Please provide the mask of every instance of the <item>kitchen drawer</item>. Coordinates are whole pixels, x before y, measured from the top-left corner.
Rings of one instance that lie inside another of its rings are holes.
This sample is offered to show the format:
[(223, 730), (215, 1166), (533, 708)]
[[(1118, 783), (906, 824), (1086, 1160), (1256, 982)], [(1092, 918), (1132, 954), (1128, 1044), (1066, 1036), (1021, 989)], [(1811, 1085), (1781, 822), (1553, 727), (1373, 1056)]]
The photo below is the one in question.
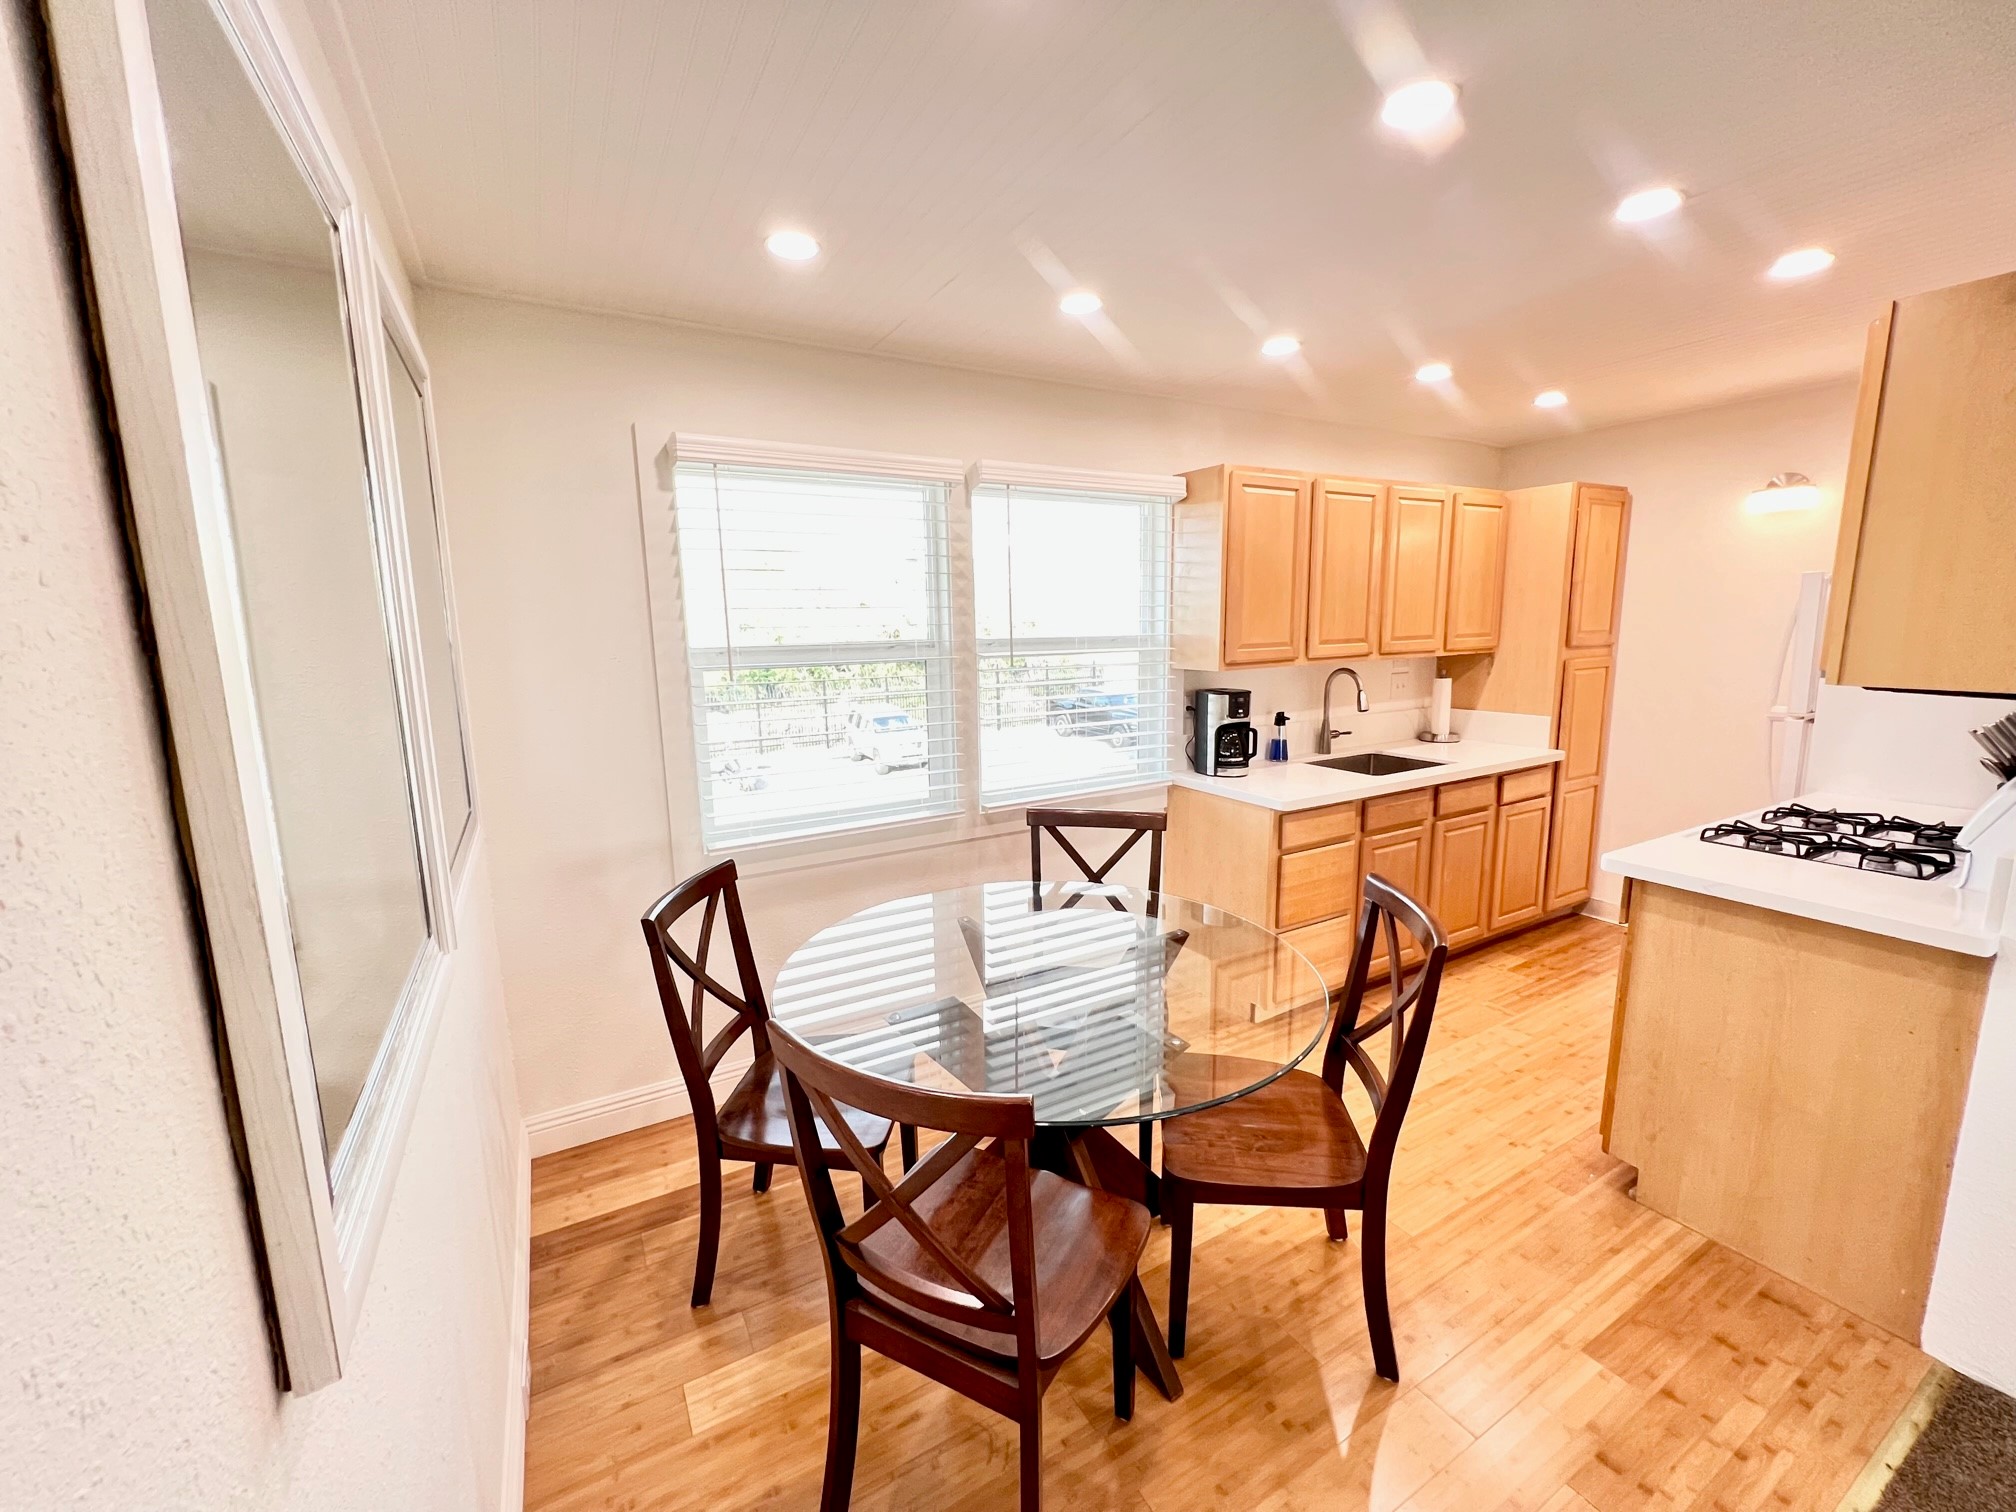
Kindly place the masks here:
[(1447, 784), (1435, 789), (1435, 812), (1439, 817), (1473, 812), (1495, 807), (1498, 800), (1498, 779), (1486, 777)]
[(1354, 836), (1359, 832), (1359, 806), (1356, 802), (1326, 808), (1283, 814), (1279, 823), (1279, 849), (1285, 853), (1333, 843)]
[(1553, 784), (1553, 772), (1551, 766), (1540, 766), (1523, 771), (1507, 774), (1499, 780), (1498, 802), (1505, 804), (1551, 795)]
[(1425, 788), (1366, 800), (1363, 806), (1362, 831), (1370, 834), (1423, 824), (1432, 817), (1434, 806), (1433, 790)]
[(1283, 931), (1352, 912), (1358, 889), (1358, 840), (1354, 839), (1284, 855), (1278, 862), (1277, 891), (1274, 927)]

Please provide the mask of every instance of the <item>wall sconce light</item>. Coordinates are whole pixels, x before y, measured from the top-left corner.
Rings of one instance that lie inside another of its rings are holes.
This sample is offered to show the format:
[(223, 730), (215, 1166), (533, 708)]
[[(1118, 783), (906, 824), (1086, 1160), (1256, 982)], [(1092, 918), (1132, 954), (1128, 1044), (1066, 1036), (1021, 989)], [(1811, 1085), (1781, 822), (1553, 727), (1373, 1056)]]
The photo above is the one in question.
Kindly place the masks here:
[(1745, 501), (1746, 512), (1753, 514), (1764, 514), (1806, 509), (1817, 506), (1820, 492), (1806, 475), (1794, 471), (1773, 475), (1764, 487), (1749, 494)]

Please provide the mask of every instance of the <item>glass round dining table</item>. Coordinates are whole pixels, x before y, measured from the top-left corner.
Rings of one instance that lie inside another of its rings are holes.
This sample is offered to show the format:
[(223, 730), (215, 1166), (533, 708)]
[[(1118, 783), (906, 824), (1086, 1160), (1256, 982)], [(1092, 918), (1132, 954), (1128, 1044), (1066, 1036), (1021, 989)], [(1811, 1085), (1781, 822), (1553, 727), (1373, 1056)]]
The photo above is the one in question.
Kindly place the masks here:
[[(1000, 881), (926, 893), (873, 905), (818, 932), (789, 956), (774, 981), (772, 1016), (823, 1055), (861, 1072), (945, 1090), (1030, 1096), (1039, 1130), (1031, 1161), (1061, 1175), (1154, 1204), (1154, 1174), (1107, 1130), (1158, 1121), (1244, 1096), (1296, 1067), (1319, 1044), (1330, 1013), (1326, 985), (1309, 961), (1282, 938), (1243, 918), (1188, 899), (1103, 883)], [(1137, 1362), (1166, 1396), (1179, 1396), (1182, 1386), (1138, 1279), (1133, 1286)]]

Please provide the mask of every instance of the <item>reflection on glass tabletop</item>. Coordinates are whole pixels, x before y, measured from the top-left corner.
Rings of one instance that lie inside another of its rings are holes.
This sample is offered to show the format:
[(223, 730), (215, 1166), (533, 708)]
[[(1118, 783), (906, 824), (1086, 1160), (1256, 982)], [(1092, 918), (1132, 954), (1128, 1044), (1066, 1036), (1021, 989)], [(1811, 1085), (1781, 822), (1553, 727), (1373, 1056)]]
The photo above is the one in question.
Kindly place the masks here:
[(871, 906), (819, 932), (793, 953), (778, 974), (771, 1004), (774, 1017), (827, 1056), (862, 1071), (929, 1087), (1033, 1095), (1038, 1123), (1056, 1126), (1121, 1124), (1164, 1118), (1243, 1095), (1292, 1068), (1314, 1048), (1328, 1019), (1326, 986), (1305, 957), (1271, 932), (1225, 911), (1174, 896), (1104, 884), (1007, 881), (921, 894)]

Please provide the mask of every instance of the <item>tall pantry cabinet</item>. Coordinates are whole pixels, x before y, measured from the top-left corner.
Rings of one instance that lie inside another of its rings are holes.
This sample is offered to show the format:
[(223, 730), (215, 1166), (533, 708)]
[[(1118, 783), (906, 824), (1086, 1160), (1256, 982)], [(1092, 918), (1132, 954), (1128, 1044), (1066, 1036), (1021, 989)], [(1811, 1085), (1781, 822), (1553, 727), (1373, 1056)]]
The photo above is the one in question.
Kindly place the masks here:
[[(1441, 671), (1454, 679), (1453, 704), (1462, 708), (1542, 716), (1548, 720), (1553, 744), (1566, 755), (1555, 771), (1551, 817), (1545, 840), (1539, 914), (1564, 912), (1589, 898), (1596, 868), (1599, 812), (1614, 679), (1614, 660), (1630, 505), (1628, 490), (1601, 484), (1567, 483), (1512, 491), (1504, 496), (1509, 514), (1506, 579), (1519, 589), (1502, 606), (1496, 650), (1487, 655), (1444, 655)], [(1530, 850), (1536, 838), (1530, 823), (1518, 840)]]

